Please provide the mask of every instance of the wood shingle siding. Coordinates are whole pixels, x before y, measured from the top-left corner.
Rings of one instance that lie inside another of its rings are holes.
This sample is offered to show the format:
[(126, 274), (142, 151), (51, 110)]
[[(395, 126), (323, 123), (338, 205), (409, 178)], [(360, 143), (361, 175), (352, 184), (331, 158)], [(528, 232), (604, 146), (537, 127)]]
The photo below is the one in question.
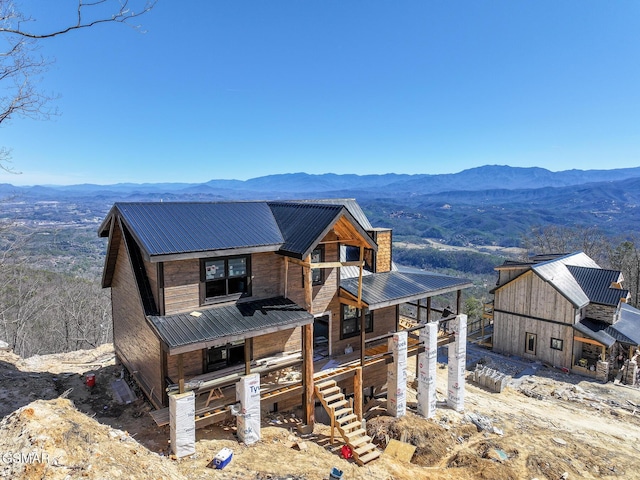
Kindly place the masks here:
[(392, 268), (392, 231), (389, 229), (376, 229), (374, 238), (378, 245), (378, 250), (376, 254), (376, 261), (375, 272), (389, 272)]

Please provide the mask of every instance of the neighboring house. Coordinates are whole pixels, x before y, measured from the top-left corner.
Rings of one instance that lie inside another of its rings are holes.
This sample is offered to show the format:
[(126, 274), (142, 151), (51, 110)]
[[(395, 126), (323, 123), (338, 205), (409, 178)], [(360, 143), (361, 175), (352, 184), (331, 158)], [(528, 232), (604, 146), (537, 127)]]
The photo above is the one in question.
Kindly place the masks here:
[(626, 304), (630, 293), (622, 287), (623, 277), (620, 271), (603, 269), (583, 252), (569, 254), (543, 255), (532, 257), (530, 262), (519, 262), (507, 261), (496, 269), (498, 273), (497, 287), (493, 290), (494, 298), (493, 318), (494, 322), (493, 349), (498, 352), (512, 354), (604, 379), (613, 371), (617, 370), (633, 353), (640, 343), (640, 311)]
[[(315, 369), (313, 363), (314, 343), (327, 355), (326, 361), (352, 351), (357, 354), (369, 339), (399, 330), (399, 304), (456, 291), (459, 310), (461, 290), (472, 285), (469, 281), (448, 276), (398, 272), (393, 269), (390, 229), (373, 228), (355, 200), (315, 200), (311, 201), (184, 203), (116, 203), (98, 230), (101, 237), (109, 237), (102, 286), (111, 288), (114, 344), (118, 359), (124, 364), (157, 409), (168, 405), (167, 389), (200, 385), (199, 407), (206, 398), (205, 408), (226, 388), (231, 388), (241, 375), (259, 372), (265, 379), (277, 369), (301, 366), (301, 381), (285, 392), (270, 393), (263, 384), (263, 407), (270, 408), (305, 404), (312, 406)], [(385, 360), (364, 369), (364, 387), (380, 388), (386, 381)]]

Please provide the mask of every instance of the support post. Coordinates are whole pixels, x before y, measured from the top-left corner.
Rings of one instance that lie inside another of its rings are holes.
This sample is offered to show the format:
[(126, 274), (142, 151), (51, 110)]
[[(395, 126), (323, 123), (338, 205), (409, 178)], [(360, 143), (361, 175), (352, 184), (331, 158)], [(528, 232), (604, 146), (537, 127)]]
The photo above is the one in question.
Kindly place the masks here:
[[(306, 308), (309, 313), (312, 313), (312, 279), (311, 270), (309, 266), (303, 266), (304, 288), (305, 300)], [(309, 256), (306, 260), (309, 261)]]
[(428, 297), (427, 300), (427, 310), (426, 323), (429, 323), (431, 320), (431, 309), (432, 301), (431, 297)]
[(365, 357), (365, 334), (366, 336), (365, 329), (366, 331), (364, 309), (362, 305), (360, 305), (360, 320), (359, 318), (360, 324), (360, 367), (364, 367)]
[(179, 392), (181, 394), (185, 392), (184, 387), (185, 383), (184, 376), (184, 371), (183, 354), (179, 354), (178, 357), (178, 374), (179, 380), (178, 378)]
[(245, 339), (244, 353), (245, 367), (245, 375), (249, 375), (251, 373), (250, 370), (251, 357), (252, 353), (253, 345), (253, 338), (249, 338)]
[(462, 294), (462, 290), (457, 290), (456, 309), (456, 315), (460, 315), (461, 313), (461, 308)]
[(284, 297), (288, 299), (288, 278), (289, 262), (288, 257), (285, 256), (284, 259), (285, 264), (284, 287)]
[(355, 370), (354, 381), (354, 412), (358, 419), (358, 420), (362, 420), (363, 416), (363, 368), (358, 366)]
[(313, 427), (315, 419), (314, 418), (314, 404), (313, 357), (313, 323), (311, 323), (303, 326), (304, 337), (303, 342), (304, 379), (304, 403), (305, 421), (306, 425)]

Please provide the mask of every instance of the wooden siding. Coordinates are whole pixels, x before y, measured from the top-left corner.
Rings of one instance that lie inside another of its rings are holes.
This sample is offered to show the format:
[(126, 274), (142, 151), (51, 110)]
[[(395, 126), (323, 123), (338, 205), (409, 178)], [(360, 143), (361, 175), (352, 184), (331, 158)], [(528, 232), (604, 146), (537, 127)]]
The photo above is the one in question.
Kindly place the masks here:
[[(195, 259), (168, 262), (164, 263), (164, 291), (165, 315), (189, 311), (199, 308), (201, 299), (200, 290), (200, 259)], [(252, 299), (268, 298), (283, 295), (283, 282), (284, 262), (282, 257), (270, 252), (251, 255), (251, 272), (252, 278), (251, 283)]]
[[(377, 337), (388, 333), (396, 331), (396, 306), (390, 306), (373, 311), (373, 332), (366, 333), (365, 339)], [(360, 335), (343, 339), (340, 339), (341, 317), (340, 306), (338, 303), (337, 311), (332, 312), (332, 354), (337, 355), (343, 354), (347, 345), (351, 345), (355, 351), (360, 351)]]
[(572, 304), (553, 287), (531, 271), (512, 282), (495, 291), (494, 309), (529, 316), (573, 324), (575, 319), (575, 310)]
[(503, 285), (512, 280), (518, 276), (524, 273), (524, 272), (531, 267), (525, 267), (520, 268), (498, 269), (498, 286)]
[[(566, 325), (555, 323), (551, 323), (524, 317), (494, 312), (494, 327), (493, 350), (499, 353), (506, 353), (521, 356), (528, 359), (546, 362), (552, 365), (570, 368), (572, 359), (573, 335), (574, 331), (571, 325)], [(526, 333), (536, 334), (536, 354), (525, 353)], [(551, 349), (551, 338), (563, 340), (563, 351)]]
[(252, 293), (252, 298), (257, 299), (274, 297), (284, 295), (284, 261), (283, 257), (272, 252), (265, 253), (253, 254), (251, 257), (251, 271), (252, 279), (251, 283)]
[(375, 230), (375, 239), (378, 245), (378, 249), (376, 255), (376, 259), (375, 272), (378, 273), (387, 272), (391, 270), (392, 264), (392, 230)]
[(150, 286), (153, 296), (156, 307), (159, 307), (160, 304), (158, 284), (158, 269), (157, 264), (148, 262), (143, 260), (146, 273)]
[[(576, 318), (576, 311), (571, 303), (554, 288), (532, 272), (528, 272), (496, 291), (494, 301), (494, 322), (493, 347), (496, 352), (513, 354), (569, 368), (571, 363), (573, 340), (573, 325)], [(525, 352), (526, 333), (536, 334), (536, 355)], [(563, 351), (551, 349), (551, 337), (563, 340)]]
[(190, 310), (197, 309), (200, 305), (200, 259), (190, 259), (164, 263), (164, 289), (165, 315), (169, 315)]
[(118, 249), (119, 254), (115, 266), (111, 291), (112, 302), (114, 346), (117, 356), (138, 382), (145, 393), (157, 407), (162, 405), (162, 397), (163, 385), (161, 368), (162, 366), (160, 342), (146, 321), (140, 297), (126, 249), (123, 240)]
[[(323, 285), (312, 287), (312, 314), (320, 314), (330, 310), (330, 306), (332, 302), (338, 295), (339, 276), (339, 268), (332, 268), (330, 269), (323, 269), (324, 281)], [(339, 261), (339, 243), (325, 243), (325, 261), (330, 262), (335, 262)], [(328, 235), (324, 240), (329, 240), (332, 235)]]
[(283, 352), (298, 351), (302, 350), (302, 338), (301, 327), (285, 330), (271, 334), (262, 336), (254, 337), (253, 342), (253, 359), (255, 360)]
[[(183, 354), (183, 362), (184, 376), (186, 378), (204, 373), (203, 370), (203, 350), (195, 350), (197, 351), (188, 352)], [(167, 374), (174, 383), (178, 383), (179, 379), (178, 368), (178, 355), (169, 355), (167, 352)]]

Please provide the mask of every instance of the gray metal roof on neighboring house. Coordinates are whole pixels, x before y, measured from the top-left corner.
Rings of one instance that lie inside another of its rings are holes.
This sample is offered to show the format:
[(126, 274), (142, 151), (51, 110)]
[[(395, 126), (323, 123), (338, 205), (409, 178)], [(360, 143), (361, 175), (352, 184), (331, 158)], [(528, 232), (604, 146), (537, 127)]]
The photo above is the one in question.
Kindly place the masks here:
[[(396, 271), (381, 273), (375, 273), (362, 278), (362, 299), (372, 310), (445, 293), (465, 288), (472, 287), (470, 280), (429, 273), (408, 273)], [(358, 292), (358, 277), (341, 280), (339, 287), (357, 298)]]
[(606, 330), (609, 325), (605, 322), (586, 318), (573, 325), (573, 328), (584, 335), (603, 344), (608, 348), (612, 346), (615, 343), (616, 339), (611, 336)]
[(625, 303), (621, 303), (620, 316), (619, 320), (612, 325), (607, 327), (606, 332), (618, 341), (627, 344), (636, 346), (640, 345), (640, 310), (637, 309)]
[(585, 306), (589, 303), (589, 299), (574, 276), (571, 273), (566, 266), (569, 265), (593, 268), (599, 268), (598, 264), (582, 252), (577, 252), (532, 265), (531, 269), (539, 275), (544, 280), (548, 282), (552, 285), (562, 294), (577, 308), (581, 308)]
[(255, 248), (267, 251), (276, 251), (283, 244), (284, 240), (271, 211), (265, 202), (150, 202), (148, 203), (116, 203), (109, 215), (108, 219), (117, 213), (149, 257), (213, 251)]
[(177, 314), (166, 316), (147, 316), (162, 341), (169, 347), (170, 354), (176, 354), (203, 348), (223, 345), (230, 342), (240, 340), (312, 323), (314, 317), (304, 309), (290, 300), (283, 297), (272, 298), (226, 305), (197, 310), (201, 315), (195, 316), (190, 313)]
[(622, 298), (626, 298), (628, 294), (628, 290), (620, 289), (611, 287), (612, 283), (618, 282), (620, 275), (619, 271), (605, 269), (575, 266), (567, 264), (567, 268), (571, 273), (587, 296), (590, 302), (593, 303), (611, 306), (617, 306)]

